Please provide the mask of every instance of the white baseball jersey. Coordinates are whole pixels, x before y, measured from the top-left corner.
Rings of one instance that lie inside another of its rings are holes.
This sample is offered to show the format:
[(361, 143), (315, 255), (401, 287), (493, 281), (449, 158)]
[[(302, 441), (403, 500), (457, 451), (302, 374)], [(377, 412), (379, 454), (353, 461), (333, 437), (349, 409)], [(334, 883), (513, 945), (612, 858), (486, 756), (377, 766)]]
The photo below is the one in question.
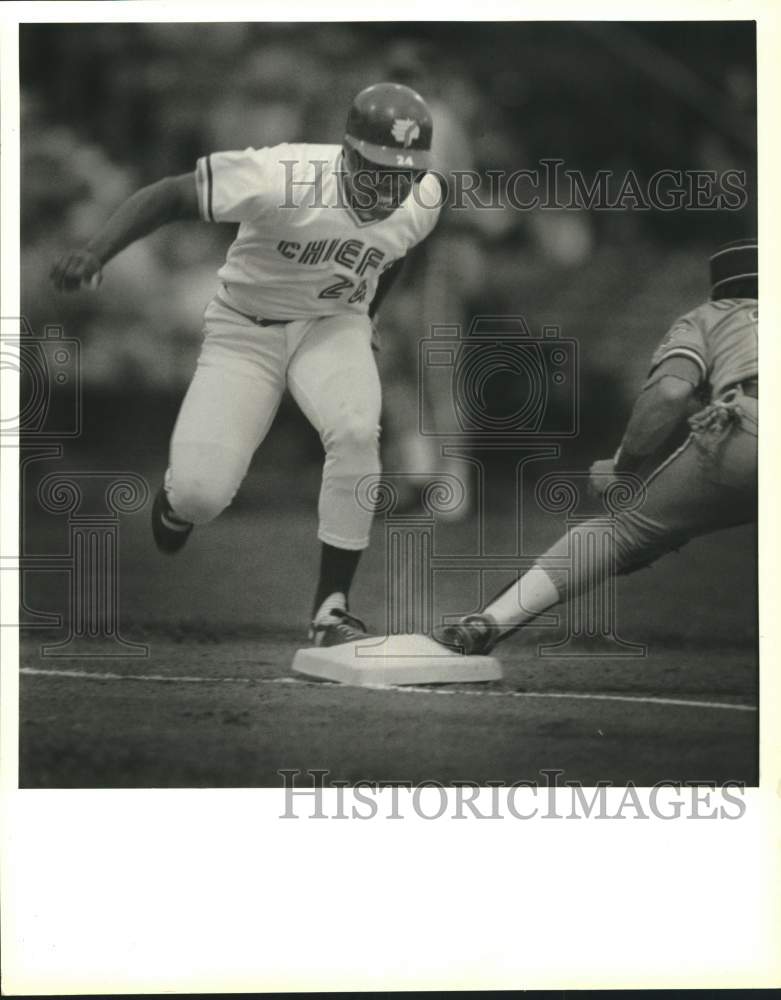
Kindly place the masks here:
[(197, 161), (196, 179), (201, 217), (208, 221), (241, 223), (236, 237), (218, 274), (226, 289), (226, 301), (244, 312), (267, 319), (289, 320), (351, 312), (366, 313), (376, 291), (379, 274), (428, 235), (438, 219), (441, 192), (436, 176), (427, 173), (397, 210), (384, 220), (362, 222), (348, 206), (340, 175), (341, 149), (340, 145), (282, 144), (272, 147), (213, 153)]

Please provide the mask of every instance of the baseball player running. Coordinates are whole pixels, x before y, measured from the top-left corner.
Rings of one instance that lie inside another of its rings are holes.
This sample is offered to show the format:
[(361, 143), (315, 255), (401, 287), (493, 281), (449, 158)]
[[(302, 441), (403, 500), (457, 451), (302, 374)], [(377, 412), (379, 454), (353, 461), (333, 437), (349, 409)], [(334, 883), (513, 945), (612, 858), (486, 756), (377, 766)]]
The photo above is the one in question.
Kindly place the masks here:
[(195, 373), (181, 407), (170, 444), (169, 464), (152, 510), (153, 537), (160, 552), (178, 553), (194, 528), (213, 520), (230, 504), (272, 422), (286, 387), (320, 436), (326, 453), (319, 502), (320, 570), (309, 637), (317, 645), (334, 645), (365, 636), (365, 626), (349, 612), (348, 593), (362, 550), (368, 545), (371, 515), (356, 499), (356, 485), (364, 476), (379, 473), (380, 385), (373, 353), (373, 317), (408, 251), (431, 233), (438, 217), (441, 189), (429, 167), (433, 124), (426, 102), (414, 91), (401, 85), (382, 83), (364, 89), (352, 102), (342, 145), (291, 144), (210, 154), (198, 160), (195, 172), (163, 179), (129, 197), (85, 248), (67, 253), (52, 267), (52, 280), (59, 290), (72, 291), (99, 282), (103, 266), (128, 245), (168, 222), (187, 219), (241, 224), (218, 275), (221, 285), (205, 311), (204, 342)]
[[(434, 630), (436, 640), (464, 654), (487, 654), (496, 643), (546, 610), (613, 574), (622, 574), (644, 566), (699, 535), (755, 521), (757, 513), (758, 301), (756, 240), (743, 240), (722, 246), (710, 259), (711, 299), (675, 321), (654, 354), (647, 381), (636, 402), (616, 457), (595, 462), (590, 469), (591, 489), (600, 497), (622, 473), (633, 473), (644, 481), (645, 499), (638, 509), (617, 513), (612, 521), (615, 543), (605, 522), (597, 519), (575, 527), (550, 548), (531, 569), (480, 612)], [(590, 538), (592, 556), (572, 580), (566, 566), (570, 551)], [(689, 432), (684, 442), (659, 463), (656, 457), (687, 425)]]

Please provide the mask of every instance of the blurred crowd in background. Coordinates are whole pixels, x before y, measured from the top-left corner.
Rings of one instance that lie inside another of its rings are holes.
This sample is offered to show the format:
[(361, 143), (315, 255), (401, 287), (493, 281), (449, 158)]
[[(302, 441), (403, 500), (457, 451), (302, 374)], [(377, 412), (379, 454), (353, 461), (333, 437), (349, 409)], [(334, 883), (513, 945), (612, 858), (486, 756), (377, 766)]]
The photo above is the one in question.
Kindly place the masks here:
[(402, 419), (417, 391), (417, 344), (430, 322), (467, 323), (472, 315), (522, 314), (532, 331), (551, 323), (581, 344), (582, 399), (628, 399), (637, 388), (650, 352), (673, 318), (707, 297), (706, 254), (716, 243), (756, 231), (754, 30), (752, 23), (574, 23), (70, 24), (21, 26), (23, 310), (35, 330), (56, 322), (82, 341), (84, 385), (181, 395), (192, 373), (200, 344), (202, 311), (216, 288), (215, 272), (234, 233), (233, 226), (173, 225), (128, 249), (106, 268), (100, 294), (57, 295), (46, 280), (54, 257), (71, 246), (83, 244), (127, 194), (163, 176), (188, 172), (205, 152), (290, 141), (339, 142), (352, 94), (384, 78), (415, 86), (432, 106), (436, 146), (445, 169), (516, 170), (554, 157), (591, 178), (597, 170), (634, 171), (643, 180), (659, 169), (745, 171), (749, 201), (741, 211), (479, 210), (447, 213), (436, 240), (412, 264), (382, 313), (382, 370), (390, 424)]

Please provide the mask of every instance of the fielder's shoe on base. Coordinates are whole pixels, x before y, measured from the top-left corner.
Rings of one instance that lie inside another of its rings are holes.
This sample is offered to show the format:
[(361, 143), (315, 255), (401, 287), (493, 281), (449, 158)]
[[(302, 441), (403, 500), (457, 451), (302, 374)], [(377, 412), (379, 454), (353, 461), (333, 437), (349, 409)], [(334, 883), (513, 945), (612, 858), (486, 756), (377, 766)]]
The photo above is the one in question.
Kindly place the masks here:
[(171, 506), (168, 502), (164, 487), (161, 486), (157, 493), (152, 507), (151, 522), (154, 540), (158, 550), (167, 554), (174, 554), (183, 548), (193, 529), (193, 524), (179, 520), (173, 513)]
[(432, 633), (432, 637), (441, 644), (465, 656), (476, 655), (486, 655), (490, 653), (498, 640), (500, 632), (497, 622), (490, 615), (474, 614), (465, 617), (455, 624), (436, 627)]
[(326, 614), (318, 617), (311, 625), (309, 631), (309, 639), (316, 647), (325, 647), (338, 645), (370, 637), (364, 623), (340, 607), (335, 607)]

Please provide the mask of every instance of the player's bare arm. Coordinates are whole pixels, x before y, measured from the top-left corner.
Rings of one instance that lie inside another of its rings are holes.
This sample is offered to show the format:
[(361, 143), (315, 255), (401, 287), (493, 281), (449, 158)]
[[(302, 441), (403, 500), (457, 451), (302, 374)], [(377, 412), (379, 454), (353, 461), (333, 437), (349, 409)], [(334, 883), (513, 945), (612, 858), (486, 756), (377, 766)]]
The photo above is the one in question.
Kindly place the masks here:
[(53, 266), (49, 277), (60, 291), (74, 291), (98, 277), (104, 265), (129, 245), (168, 223), (185, 220), (197, 220), (199, 216), (195, 175), (191, 172), (183, 175), (168, 177), (138, 190), (115, 211), (98, 234), (82, 249), (67, 251)]
[(700, 372), (696, 364), (689, 359), (674, 357), (662, 363), (657, 371), (658, 378), (651, 384), (646, 386), (637, 398), (616, 459), (616, 471), (635, 471), (642, 465), (643, 461), (654, 454), (667, 443), (678, 430), (689, 415), (691, 403), (700, 381)]
[(687, 419), (701, 379), (700, 368), (690, 359), (676, 356), (663, 361), (655, 371), (653, 377), (637, 397), (620, 446), (614, 458), (599, 460), (592, 464), (590, 471), (592, 490), (599, 496), (609, 486), (616, 472), (637, 472), (655, 455), (659, 454), (678, 432)]

